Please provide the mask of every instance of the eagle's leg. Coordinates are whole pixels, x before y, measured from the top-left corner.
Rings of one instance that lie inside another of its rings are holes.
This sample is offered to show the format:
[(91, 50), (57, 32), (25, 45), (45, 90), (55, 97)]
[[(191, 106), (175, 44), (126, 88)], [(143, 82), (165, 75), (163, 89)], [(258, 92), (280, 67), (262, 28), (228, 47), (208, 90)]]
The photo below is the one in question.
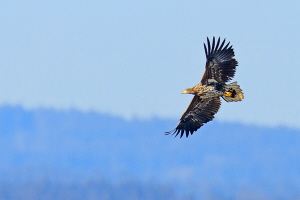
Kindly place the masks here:
[(227, 91), (227, 92), (224, 93), (224, 96), (228, 97), (232, 97), (232, 92)]

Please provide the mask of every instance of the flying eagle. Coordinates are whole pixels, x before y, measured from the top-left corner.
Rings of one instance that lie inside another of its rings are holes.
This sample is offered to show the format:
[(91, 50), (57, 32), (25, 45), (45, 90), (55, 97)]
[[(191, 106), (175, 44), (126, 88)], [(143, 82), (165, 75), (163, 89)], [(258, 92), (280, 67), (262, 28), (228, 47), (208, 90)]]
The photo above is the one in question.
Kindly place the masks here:
[(205, 71), (201, 80), (200, 83), (191, 88), (188, 88), (182, 91), (182, 94), (193, 94), (194, 96), (190, 104), (180, 119), (180, 121), (175, 129), (165, 134), (175, 134), (175, 138), (179, 133), (181, 138), (185, 133), (187, 137), (193, 133), (206, 123), (212, 120), (219, 109), (221, 104), (220, 96), (227, 102), (234, 102), (241, 101), (244, 97), (242, 90), (236, 82), (228, 83), (234, 76), (238, 62), (234, 58), (234, 52), (232, 46), (229, 46), (230, 42), (225, 45), (225, 38), (221, 44), (219, 36), (217, 43), (214, 36), (211, 44), (209, 39), (207, 37), (207, 46), (204, 42), (204, 48), (206, 56), (206, 60)]

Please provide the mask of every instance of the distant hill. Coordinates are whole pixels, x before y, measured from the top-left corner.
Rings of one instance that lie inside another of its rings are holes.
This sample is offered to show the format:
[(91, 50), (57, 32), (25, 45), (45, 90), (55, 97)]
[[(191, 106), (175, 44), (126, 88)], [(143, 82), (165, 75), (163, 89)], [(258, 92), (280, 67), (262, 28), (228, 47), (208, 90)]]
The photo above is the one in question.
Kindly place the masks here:
[(173, 120), (154, 119), (146, 121), (136, 119), (131, 121), (127, 121), (121, 118), (93, 112), (84, 113), (75, 110), (59, 111), (48, 109), (25, 110), (21, 107), (3, 106), (0, 109), (0, 151), (1, 155), (0, 176), (1, 182), (22, 183), (28, 181), (34, 182), (46, 179), (63, 182), (73, 182), (92, 179), (104, 178), (114, 183), (130, 180), (137, 180), (143, 182), (155, 182), (169, 185), (182, 192), (194, 194), (204, 197), (212, 192), (223, 197), (243, 199), (243, 195), (256, 194), (256, 199), (263, 198), (277, 198), (286, 199), (300, 197), (300, 131), (283, 128), (265, 128), (232, 123), (221, 123), (217, 121), (210, 122), (188, 138), (179, 139), (164, 135), (164, 132), (173, 129), (178, 122)]

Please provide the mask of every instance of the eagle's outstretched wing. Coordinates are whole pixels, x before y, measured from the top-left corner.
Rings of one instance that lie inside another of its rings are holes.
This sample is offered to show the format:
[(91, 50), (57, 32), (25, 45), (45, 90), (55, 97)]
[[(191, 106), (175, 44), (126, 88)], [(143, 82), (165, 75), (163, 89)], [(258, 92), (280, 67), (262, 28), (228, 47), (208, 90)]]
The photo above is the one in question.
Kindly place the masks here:
[(175, 138), (179, 133), (181, 138), (185, 133), (187, 138), (189, 134), (193, 134), (193, 132), (197, 130), (206, 123), (210, 121), (214, 118), (215, 113), (217, 113), (220, 107), (221, 103), (220, 98), (218, 97), (200, 99), (202, 98), (196, 95), (195, 95), (186, 111), (183, 114), (178, 125), (177, 126), (173, 131), (167, 132), (165, 133), (170, 134), (175, 134)]
[(230, 42), (228, 42), (225, 46), (225, 39), (223, 40), (221, 44), (220, 43), (220, 36), (217, 41), (216, 43), (215, 38), (214, 36), (211, 44), (208, 38), (207, 39), (207, 47), (205, 43), (204, 46), (206, 57), (206, 65), (204, 74), (202, 78), (201, 83), (203, 85), (219, 84), (223, 84), (229, 81), (234, 77), (236, 69), (237, 64), (239, 63), (233, 58), (234, 56), (234, 52), (232, 46), (229, 46)]

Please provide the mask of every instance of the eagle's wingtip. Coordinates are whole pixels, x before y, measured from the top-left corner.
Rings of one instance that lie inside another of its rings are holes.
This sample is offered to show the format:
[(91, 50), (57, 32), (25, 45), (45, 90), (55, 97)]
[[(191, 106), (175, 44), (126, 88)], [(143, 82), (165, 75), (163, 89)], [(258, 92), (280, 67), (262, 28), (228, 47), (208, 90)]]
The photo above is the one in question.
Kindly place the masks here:
[(174, 131), (177, 129), (173, 129), (173, 130), (166, 132), (165, 131), (165, 135), (169, 135), (173, 133), (174, 135)]

